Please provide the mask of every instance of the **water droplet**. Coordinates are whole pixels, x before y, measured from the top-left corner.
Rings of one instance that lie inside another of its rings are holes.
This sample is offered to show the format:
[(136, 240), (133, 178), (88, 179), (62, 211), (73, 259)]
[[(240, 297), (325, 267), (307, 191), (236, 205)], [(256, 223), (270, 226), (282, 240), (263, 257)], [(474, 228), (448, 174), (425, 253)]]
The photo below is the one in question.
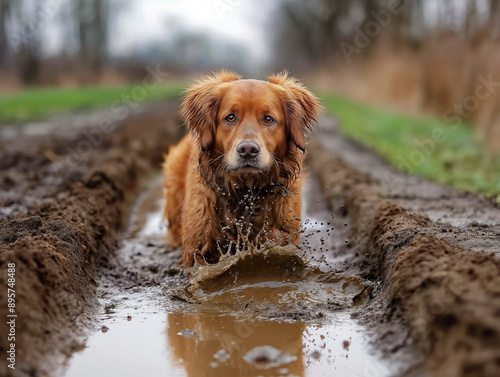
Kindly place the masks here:
[(193, 330), (189, 329), (185, 329), (176, 334), (187, 338), (194, 336), (193, 335), (195, 334)]
[(214, 353), (214, 358), (220, 361), (220, 362), (224, 362), (228, 360), (230, 357), (229, 353), (223, 349), (220, 349), (215, 355)]

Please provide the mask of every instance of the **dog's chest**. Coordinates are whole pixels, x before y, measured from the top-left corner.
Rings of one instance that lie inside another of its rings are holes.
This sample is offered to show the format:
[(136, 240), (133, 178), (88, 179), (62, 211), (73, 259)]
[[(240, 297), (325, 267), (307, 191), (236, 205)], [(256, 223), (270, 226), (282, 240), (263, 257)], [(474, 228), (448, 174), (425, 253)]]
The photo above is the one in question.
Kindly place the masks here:
[(273, 190), (262, 191), (255, 193), (247, 191), (222, 194), (217, 199), (215, 209), (219, 219), (221, 226), (224, 230), (232, 233), (241, 232), (249, 235), (256, 234), (266, 228), (279, 227), (283, 225), (278, 223), (282, 217), (278, 215), (279, 210), (283, 208), (284, 197)]

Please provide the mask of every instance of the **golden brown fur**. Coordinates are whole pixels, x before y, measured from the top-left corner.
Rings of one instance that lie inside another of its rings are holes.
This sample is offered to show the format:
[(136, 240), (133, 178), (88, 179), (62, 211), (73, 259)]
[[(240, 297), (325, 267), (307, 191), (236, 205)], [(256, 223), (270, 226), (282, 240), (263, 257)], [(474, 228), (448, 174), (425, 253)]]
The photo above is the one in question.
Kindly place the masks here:
[(166, 204), (164, 214), (169, 224), (167, 239), (172, 246), (182, 246), (182, 264), (192, 266), (196, 257), (197, 261), (213, 263), (219, 259), (220, 251), (226, 252), (230, 242), (235, 240), (238, 233), (246, 234), (251, 242), (258, 243), (271, 239), (281, 243), (293, 242), (297, 245), (300, 228), (301, 194), (301, 179), (300, 174), (305, 146), (305, 135), (317, 121), (317, 113), (320, 107), (317, 99), (296, 80), (285, 73), (269, 77), (269, 82), (253, 80), (241, 80), (235, 73), (221, 72), (200, 80), (187, 90), (181, 108), (181, 114), (190, 132), (179, 144), (171, 148), (163, 166)]

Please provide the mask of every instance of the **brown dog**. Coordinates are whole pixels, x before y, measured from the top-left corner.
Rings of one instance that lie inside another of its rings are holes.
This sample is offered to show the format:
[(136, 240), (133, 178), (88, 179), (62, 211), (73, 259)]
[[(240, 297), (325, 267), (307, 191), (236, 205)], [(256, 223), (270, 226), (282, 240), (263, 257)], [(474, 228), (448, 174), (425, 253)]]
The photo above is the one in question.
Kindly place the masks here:
[(227, 252), (229, 245), (233, 245), (239, 233), (245, 235), (250, 242), (259, 244), (269, 239), (283, 244), (289, 242), (298, 243), (300, 228), (301, 198), (301, 179), (300, 175), (305, 147), (305, 135), (317, 121), (317, 116), (320, 106), (318, 100), (295, 79), (284, 73), (269, 77), (269, 82), (253, 80), (242, 80), (235, 73), (221, 72), (200, 80), (187, 90), (181, 108), (181, 114), (190, 132), (179, 144), (171, 148), (163, 166), (166, 205), (163, 213), (169, 224), (167, 239), (171, 246), (182, 246), (182, 265), (193, 266), (195, 258), (201, 263), (214, 263), (218, 261), (221, 252)]

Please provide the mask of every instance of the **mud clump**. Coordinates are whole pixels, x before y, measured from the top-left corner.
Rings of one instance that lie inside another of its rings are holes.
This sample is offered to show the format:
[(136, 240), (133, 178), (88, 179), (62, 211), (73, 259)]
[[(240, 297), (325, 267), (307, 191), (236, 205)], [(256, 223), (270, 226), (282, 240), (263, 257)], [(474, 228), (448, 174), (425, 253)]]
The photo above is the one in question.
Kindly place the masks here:
[(408, 214), (406, 210), (402, 207), (389, 201), (384, 201), (380, 203), (374, 218), (369, 236), (366, 242), (366, 247), (368, 252), (363, 262), (363, 272), (365, 277), (371, 280), (385, 279), (392, 266), (395, 257), (400, 251), (410, 244), (413, 238), (421, 232), (425, 235), (425, 228), (429, 225), (430, 221), (427, 217), (416, 214)]
[[(478, 252), (470, 252), (457, 246), (431, 236), (420, 236), (415, 238), (412, 244), (397, 255), (390, 277), (392, 283), (389, 289), (389, 301), (397, 303), (401, 311), (405, 312), (406, 321), (410, 324), (411, 337), (418, 341), (426, 353), (432, 354), (431, 364), (437, 375), (444, 376), (498, 376), (500, 369), (500, 261), (495, 257)], [(393, 310), (399, 310), (395, 307), (389, 309), (388, 315)]]
[[(44, 136), (31, 137), (27, 136), (19, 137), (12, 141), (0, 140), (0, 209), (0, 287), (0, 313), (4, 319), (7, 314), (7, 264), (15, 263), (16, 321), (16, 375), (30, 375), (43, 376), (52, 373), (61, 354), (69, 354), (80, 346), (77, 336), (76, 318), (85, 322), (85, 313), (90, 313), (96, 305), (94, 271), (96, 264), (115, 250), (126, 222), (130, 204), (147, 177), (158, 167), (169, 144), (176, 139), (177, 118), (176, 113), (177, 103), (150, 106), (146, 112), (134, 115), (117, 124), (113, 133), (104, 136), (101, 142), (62, 172), (60, 163), (71, 150), (67, 146), (76, 146), (87, 134), (80, 129), (68, 127)], [(0, 339), (0, 353), (5, 355), (10, 345), (5, 336)], [(3, 376), (12, 373), (3, 359), (0, 363)], [(0, 323), (0, 334), (7, 334), (6, 321)]]

